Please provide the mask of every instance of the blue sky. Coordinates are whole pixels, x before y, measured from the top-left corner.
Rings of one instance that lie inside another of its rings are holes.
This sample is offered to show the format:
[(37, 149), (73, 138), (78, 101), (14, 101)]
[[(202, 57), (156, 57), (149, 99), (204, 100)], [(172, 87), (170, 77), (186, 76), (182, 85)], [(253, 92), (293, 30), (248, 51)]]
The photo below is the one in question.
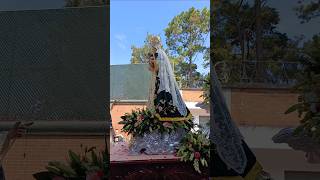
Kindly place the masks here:
[[(279, 13), (280, 19), (280, 21), (277, 28), (280, 32), (287, 33), (287, 35), (291, 38), (295, 36), (304, 35), (306, 39), (310, 39), (315, 34), (316, 34), (320, 33), (320, 18), (316, 18), (309, 22), (310, 23), (301, 24), (295, 13), (297, 13), (293, 10), (296, 6), (297, 8), (298, 2), (300, 0), (268, 0), (267, 3), (270, 7), (276, 8)], [(311, 0), (309, 0), (304, 1), (307, 2)]]
[[(165, 46), (165, 39), (164, 30), (173, 17), (192, 7), (199, 9), (206, 7), (210, 7), (210, 0), (157, 0), (153, 1), (141, 0), (140, 1), (136, 0), (132, 1), (126, 0), (111, 0), (110, 25), (111, 28), (110, 33), (110, 58), (110, 64), (126, 64), (130, 63), (131, 53), (131, 45), (142, 46), (146, 37), (147, 33), (161, 35), (162, 42)], [(201, 72), (208, 72), (208, 70), (204, 70), (202, 64), (203, 62), (201, 53), (196, 56), (196, 62), (198, 65), (198, 70)], [(205, 45), (209, 46), (209, 35), (205, 44)]]

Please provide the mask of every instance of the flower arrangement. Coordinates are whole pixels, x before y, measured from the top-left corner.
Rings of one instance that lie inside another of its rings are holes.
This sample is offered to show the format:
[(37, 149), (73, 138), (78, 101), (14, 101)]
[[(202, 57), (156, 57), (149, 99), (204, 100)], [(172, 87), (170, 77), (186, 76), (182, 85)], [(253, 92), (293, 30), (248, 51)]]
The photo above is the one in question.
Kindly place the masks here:
[(201, 131), (192, 132), (191, 129), (195, 128), (192, 119), (185, 121), (169, 122), (165, 122), (158, 120), (153, 111), (149, 109), (139, 109), (131, 111), (133, 113), (127, 113), (120, 118), (123, 120), (118, 123), (120, 124), (124, 124), (122, 131), (135, 136), (141, 136), (146, 133), (158, 130), (161, 133), (169, 133), (179, 128), (183, 128), (188, 132), (185, 137), (181, 140), (180, 144), (177, 149), (176, 156), (180, 157), (182, 161), (187, 162), (192, 162), (194, 168), (197, 172), (201, 173), (201, 169), (208, 166), (210, 147), (210, 141), (205, 133)]
[(205, 134), (200, 131), (194, 132), (190, 131), (182, 140), (178, 149), (176, 156), (180, 157), (182, 161), (186, 162), (190, 162), (192, 163), (195, 170), (199, 173), (201, 173), (200, 169), (204, 167), (208, 167), (208, 163), (210, 155), (210, 141), (206, 136)]
[(122, 131), (132, 135), (135, 136), (139, 135), (142, 136), (146, 133), (158, 130), (161, 133), (165, 133), (165, 132), (169, 133), (179, 128), (182, 128), (189, 132), (193, 127), (193, 124), (192, 119), (190, 119), (186, 121), (181, 121), (165, 122), (161, 121), (155, 116), (153, 115), (155, 114), (153, 110), (147, 109), (136, 109), (138, 110), (133, 110), (132, 113), (127, 113), (123, 116), (120, 118), (123, 120), (118, 123), (124, 125), (122, 129)]
[[(34, 174), (34, 178), (38, 180), (104, 180), (108, 179), (109, 165), (109, 153), (105, 152), (96, 153), (95, 147), (88, 148), (86, 147), (83, 154), (78, 154), (70, 150), (69, 151), (69, 159), (67, 164), (61, 162), (55, 161), (49, 162), (47, 168), (46, 166), (47, 171)], [(81, 148), (82, 150), (82, 145)]]

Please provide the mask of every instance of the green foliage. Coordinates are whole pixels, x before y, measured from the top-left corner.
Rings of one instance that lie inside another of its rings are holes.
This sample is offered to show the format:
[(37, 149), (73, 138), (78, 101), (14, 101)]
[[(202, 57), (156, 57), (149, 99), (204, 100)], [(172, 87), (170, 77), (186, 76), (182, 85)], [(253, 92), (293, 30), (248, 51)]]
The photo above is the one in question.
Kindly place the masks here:
[(145, 44), (142, 48), (141, 46), (140, 48), (133, 45), (134, 46), (131, 46), (132, 53), (131, 56), (131, 64), (135, 64), (146, 63), (148, 62), (147, 56), (146, 56), (148, 52), (148, 48)]
[[(35, 174), (34, 177), (37, 179), (42, 180), (55, 177), (60, 177), (65, 179), (86, 180), (86, 176), (92, 175), (98, 177), (102, 180), (103, 179), (107, 179), (109, 171), (109, 154), (103, 151), (97, 154), (95, 146), (90, 148), (85, 147), (84, 153), (78, 154), (70, 150), (68, 152), (68, 156), (69, 156), (67, 164), (57, 161), (53, 161), (49, 162), (46, 168), (48, 172), (43, 172)], [(82, 145), (81, 148), (82, 150)]]
[[(184, 61), (180, 61), (175, 67), (175, 75), (176, 73), (178, 78), (179, 77), (177, 80), (182, 88), (198, 88), (203, 86), (203, 75), (199, 72), (197, 72), (197, 66), (196, 64), (192, 64), (191, 66), (186, 62)], [(189, 70), (190, 70), (191, 67), (191, 76), (193, 77), (192, 83), (190, 85), (189, 82), (188, 77), (190, 74)]]
[(196, 82), (200, 79), (200, 74), (196, 70), (197, 68), (194, 59), (197, 53), (202, 53), (207, 49), (204, 45), (205, 39), (209, 32), (209, 11), (206, 7), (201, 10), (191, 8), (187, 11), (183, 12), (178, 15), (174, 17), (165, 30), (166, 39), (166, 43), (171, 56), (176, 57), (183, 57), (184, 61), (179, 63), (177, 66), (179, 76), (182, 77), (182, 81), (183, 87), (193, 87)]
[[(248, 1), (228, 0), (224, 0), (220, 1), (216, 1), (213, 9), (214, 19), (212, 19), (213, 23), (213, 37), (215, 41), (212, 45), (212, 47), (215, 53), (215, 61), (239, 61), (252, 60), (256, 59), (256, 46), (257, 42), (256, 35), (256, 31), (257, 27), (256, 22), (256, 15), (254, 4), (250, 4)], [(276, 31), (276, 25), (280, 22), (279, 13), (273, 8), (266, 5), (261, 7), (261, 19), (262, 39), (263, 51), (261, 55), (262, 59), (270, 59), (276, 56), (276, 60), (280, 60), (286, 52), (288, 41), (288, 37), (284, 34)]]
[[(232, 84), (242, 82), (272, 82), (276, 82), (287, 73), (290, 77), (295, 76), (290, 72), (283, 72), (281, 63), (284, 61), (288, 62), (298, 62), (300, 57), (300, 52), (298, 46), (302, 39), (301, 38), (291, 39), (284, 33), (279, 32), (276, 27), (280, 20), (278, 11), (274, 8), (272, 8), (263, 2), (260, 9), (260, 26), (257, 22), (258, 17), (256, 10), (255, 3), (251, 3), (247, 0), (224, 0), (220, 1), (213, 1), (211, 22), (213, 31), (210, 38), (215, 40), (211, 43), (213, 62), (218, 76), (225, 83)], [(258, 38), (257, 29), (261, 29), (261, 38)], [(262, 45), (258, 53), (257, 44)], [(252, 66), (253, 62), (256, 65)], [(218, 63), (219, 67), (215, 66)]]
[(120, 118), (123, 120), (118, 123), (123, 125), (122, 131), (132, 135), (135, 136), (142, 136), (146, 133), (152, 132), (154, 131), (158, 131), (161, 133), (169, 133), (179, 128), (182, 128), (188, 131), (190, 131), (193, 126), (192, 118), (187, 121), (173, 121), (172, 123), (168, 124), (168, 122), (165, 124), (161, 121), (154, 115), (156, 113), (152, 110), (146, 109), (139, 109), (135, 110), (132, 110), (132, 113), (126, 113), (125, 115)]
[(131, 47), (132, 52), (131, 55), (131, 64), (137, 64), (144, 63), (148, 63), (148, 54), (150, 51), (150, 47), (148, 45), (148, 41), (151, 36), (152, 36), (151, 34), (147, 34), (146, 38), (144, 42), (144, 45), (140, 47), (132, 46)]
[(201, 96), (203, 99), (204, 97), (204, 99), (203, 103), (208, 104), (209, 104), (210, 100), (210, 73), (208, 73), (204, 78), (203, 89), (202, 87), (203, 93)]
[[(147, 55), (150, 51), (150, 47), (148, 45), (148, 39), (152, 36), (151, 34), (147, 34), (147, 36), (144, 42), (144, 45), (140, 47), (132, 46), (131, 47), (132, 52), (131, 55), (131, 61), (130, 59), (131, 64), (135, 64), (148, 63), (149, 60)], [(183, 61), (183, 57), (179, 56), (171, 56), (168, 51), (168, 49), (164, 49), (167, 54), (172, 66), (175, 76), (177, 83), (182, 87), (184, 87), (184, 79), (182, 75), (184, 71), (185, 70), (181, 69), (180, 65)], [(196, 76), (199, 76), (197, 73)]]
[(305, 0), (298, 0), (299, 6), (295, 8), (297, 14), (300, 19), (302, 20), (301, 23), (309, 22), (312, 19), (320, 16), (320, 1), (318, 0), (310, 0), (306, 2)]
[(191, 162), (193, 165), (195, 170), (199, 173), (201, 173), (201, 169), (208, 166), (209, 159), (210, 155), (210, 140), (200, 131), (198, 131), (194, 133), (190, 131), (181, 141), (176, 155), (181, 158), (181, 161), (187, 162)]
[(298, 77), (298, 83), (295, 87), (294, 90), (300, 94), (298, 98), (298, 103), (292, 106), (288, 109), (286, 113), (297, 112), (299, 117), (302, 118), (300, 125), (296, 128), (295, 135), (306, 135), (313, 138), (316, 141), (320, 143), (320, 35), (315, 35), (312, 40), (309, 41), (304, 44), (303, 51), (304, 55), (309, 58), (302, 59), (302, 63), (304, 68)]

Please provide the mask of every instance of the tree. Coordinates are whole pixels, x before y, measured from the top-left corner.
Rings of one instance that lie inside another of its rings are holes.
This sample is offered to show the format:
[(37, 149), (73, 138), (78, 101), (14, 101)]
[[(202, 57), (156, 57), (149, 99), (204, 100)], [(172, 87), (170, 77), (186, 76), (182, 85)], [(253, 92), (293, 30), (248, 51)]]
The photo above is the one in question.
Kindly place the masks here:
[[(243, 61), (257, 58), (257, 53), (262, 57), (265, 52), (255, 53), (257, 44), (257, 40), (261, 39), (261, 41), (266, 38), (274, 38), (273, 34), (278, 33), (275, 29), (280, 20), (278, 12), (273, 8), (269, 7), (265, 5), (256, 5), (260, 7), (258, 8), (242, 0), (230, 0), (232, 1), (223, 0), (221, 1), (218, 1), (213, 13), (217, 13), (216, 14), (217, 21), (214, 22), (214, 39), (219, 42), (215, 47), (225, 47), (230, 48), (231, 52)], [(258, 28), (262, 28), (258, 31), (261, 32), (260, 37), (258, 37), (257, 30)], [(260, 11), (257, 18), (255, 18), (257, 15), (256, 8)], [(258, 19), (259, 21), (255, 20)]]
[(144, 42), (143, 46), (139, 47), (137, 47), (133, 45), (131, 47), (132, 52), (131, 56), (131, 60), (130, 60), (132, 64), (147, 63), (148, 63), (148, 58), (147, 56), (150, 50), (148, 43), (149, 38), (153, 35), (149, 34), (147, 34), (146, 38)]
[(298, 79), (298, 83), (295, 89), (299, 94), (298, 103), (292, 106), (288, 109), (286, 113), (298, 112), (300, 118), (302, 118), (299, 125), (294, 132), (298, 135), (306, 135), (313, 138), (317, 143), (320, 143), (320, 81), (320, 35), (315, 35), (312, 40), (305, 42), (303, 49), (304, 57), (301, 62), (304, 68), (302, 70), (299, 74)]
[[(190, 8), (189, 10), (181, 13), (173, 18), (165, 30), (166, 39), (166, 43), (171, 56), (176, 57), (183, 57), (184, 61), (177, 65), (182, 76), (183, 83), (183, 87), (196, 87), (197, 81), (200, 77), (200, 73), (196, 72), (197, 67), (194, 61), (197, 53), (201, 53), (207, 48), (204, 45), (205, 39), (209, 32), (209, 11), (206, 7), (200, 10), (194, 8)], [(185, 70), (187, 72), (181, 72)]]
[[(295, 89), (299, 94), (298, 99), (298, 103), (292, 106), (288, 109), (286, 113), (298, 112), (300, 118), (302, 118), (299, 126), (295, 130), (296, 135), (308, 136), (315, 140), (315, 142), (320, 143), (320, 77), (320, 34), (314, 35), (312, 39), (304, 43), (302, 49), (302, 55), (300, 59), (303, 68), (298, 73), (298, 82)], [(320, 1), (316, 2), (312, 1), (304, 5), (303, 1), (299, 1), (300, 7), (296, 9), (298, 17), (303, 20), (301, 23), (309, 22), (312, 19), (320, 16)]]
[(300, 18), (302, 20), (301, 23), (309, 22), (312, 19), (320, 16), (320, 0), (315, 0), (309, 1), (306, 3), (305, 4), (305, 0), (300, 0), (299, 2), (298, 0), (299, 6), (296, 8), (295, 8), (298, 18)]
[(176, 67), (175, 73), (177, 78), (178, 84), (179, 82), (180, 87), (184, 88), (188, 87), (189, 88), (195, 88), (202, 87), (203, 79), (203, 75), (202, 77), (201, 73), (196, 71), (197, 67), (197, 65), (196, 64), (192, 64), (191, 69), (191, 75), (193, 78), (193, 83), (189, 85), (187, 80), (186, 77), (188, 77), (190, 71), (190, 67), (188, 63), (184, 61), (180, 61), (175, 67)]
[(95, 6), (106, 5), (107, 0), (65, 0), (66, 3), (65, 4), (66, 7), (78, 7), (91, 6)]
[(141, 47), (137, 47), (133, 45), (131, 47), (132, 52), (131, 55), (131, 61), (130, 59), (131, 64), (135, 64), (146, 63), (148, 62), (147, 56), (146, 56), (148, 52), (148, 48), (147, 45), (145, 45)]
[[(143, 45), (140, 47), (139, 47), (132, 45), (131, 47), (132, 51), (131, 56), (131, 61), (130, 59), (131, 64), (135, 64), (148, 63), (148, 59), (147, 54), (149, 53), (150, 49), (150, 48), (148, 45), (148, 39), (153, 35), (147, 34), (146, 38)], [(185, 74), (184, 71), (186, 68), (185, 69), (183, 64), (182, 66), (183, 60), (184, 59), (180, 56), (171, 56), (168, 49), (164, 49), (167, 54), (172, 66), (175, 76), (177, 82), (180, 86), (181, 87), (185, 87), (185, 82), (183, 77), (181, 77)], [(198, 78), (195, 79), (201, 79), (197, 76), (200, 76), (196, 73), (193, 74)]]
[(149, 38), (153, 36), (151, 34), (147, 34), (146, 38), (143, 45), (141, 47), (137, 47), (133, 45), (131, 47), (132, 52), (131, 54), (131, 58), (130, 62), (133, 64), (148, 63), (148, 56), (147, 56), (150, 51), (150, 46), (149, 48), (148, 42)]
[[(245, 0), (222, 0), (220, 1), (215, 1), (212, 10), (213, 18), (211, 18), (213, 22), (213, 33), (212, 38), (214, 42), (211, 46), (213, 53), (214, 64), (221, 61), (230, 66), (228, 71), (232, 72), (229, 79), (234, 82), (242, 81), (243, 78), (252, 78), (249, 80), (253, 80), (261, 82), (266, 80), (268, 63), (297, 60), (298, 52), (289, 55), (289, 52), (292, 53), (292, 49), (298, 49), (295, 43), (287, 37), (287, 35), (276, 30), (276, 26), (280, 20), (277, 10), (266, 5), (265, 1), (255, 0), (254, 5)], [(251, 62), (254, 63), (255, 67), (249, 75), (250, 77), (242, 76), (249, 73), (245, 69), (245, 65)]]

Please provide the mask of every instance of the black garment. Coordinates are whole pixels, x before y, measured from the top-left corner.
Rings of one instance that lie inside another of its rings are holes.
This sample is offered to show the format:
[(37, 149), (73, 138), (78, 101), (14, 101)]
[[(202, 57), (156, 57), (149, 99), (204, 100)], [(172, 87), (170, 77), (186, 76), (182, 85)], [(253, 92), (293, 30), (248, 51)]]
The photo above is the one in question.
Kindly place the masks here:
[(170, 121), (171, 120), (166, 118), (172, 118), (173, 121), (186, 120), (186, 118), (191, 116), (189, 109), (186, 106), (187, 110), (187, 114), (186, 116), (182, 116), (178, 110), (173, 104), (172, 96), (169, 92), (163, 91), (157, 93), (159, 88), (160, 82), (160, 78), (158, 77), (156, 77), (155, 88), (155, 97), (154, 102), (156, 114), (158, 114), (161, 118), (162, 120), (166, 120)]
[(4, 170), (3, 169), (1, 165), (0, 170), (0, 180), (5, 180)]
[(245, 142), (246, 141), (242, 141), (242, 145), (247, 157), (247, 165), (245, 170), (243, 174), (239, 174), (232, 169), (228, 169), (228, 168), (225, 163), (221, 160), (220, 156), (218, 155), (216, 151), (212, 150), (210, 154), (213, 154), (210, 156), (211, 160), (210, 171), (211, 175), (210, 176), (215, 180), (215, 178), (221, 180), (225, 177), (226, 179), (230, 179), (232, 177), (241, 177), (245, 180), (252, 180), (249, 178), (255, 177), (262, 171), (262, 167), (261, 166), (257, 161), (255, 156)]

